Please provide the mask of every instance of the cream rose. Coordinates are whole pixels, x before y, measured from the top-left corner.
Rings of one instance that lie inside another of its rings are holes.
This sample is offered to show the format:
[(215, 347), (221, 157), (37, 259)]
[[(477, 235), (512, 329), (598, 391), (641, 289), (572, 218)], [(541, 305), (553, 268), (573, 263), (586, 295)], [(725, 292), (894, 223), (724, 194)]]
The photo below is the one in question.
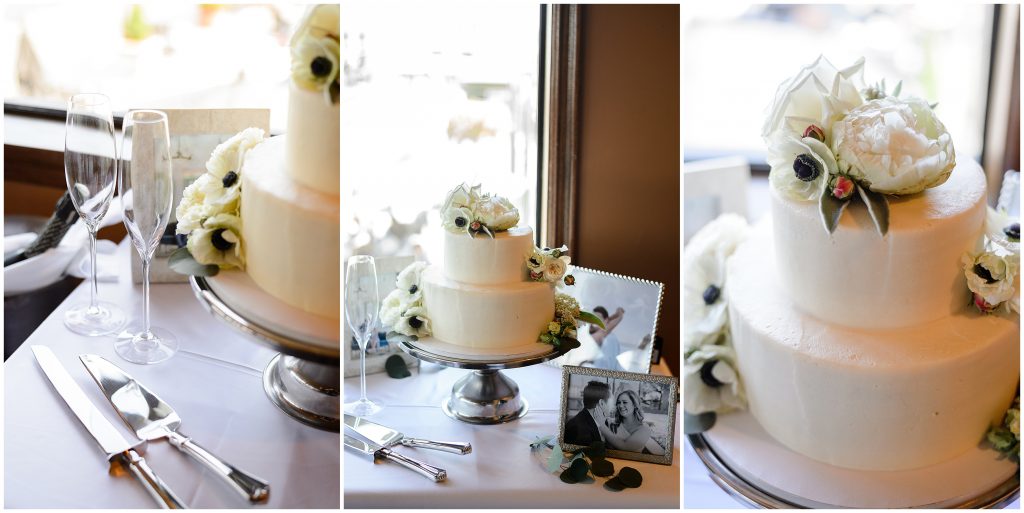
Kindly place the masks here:
[(870, 190), (881, 193), (902, 195), (916, 193), (944, 183), (955, 166), (955, 152), (949, 133), (926, 102), (915, 98), (905, 99), (887, 97), (870, 101), (851, 110), (847, 116), (833, 125), (833, 149), (841, 171), (848, 174)]

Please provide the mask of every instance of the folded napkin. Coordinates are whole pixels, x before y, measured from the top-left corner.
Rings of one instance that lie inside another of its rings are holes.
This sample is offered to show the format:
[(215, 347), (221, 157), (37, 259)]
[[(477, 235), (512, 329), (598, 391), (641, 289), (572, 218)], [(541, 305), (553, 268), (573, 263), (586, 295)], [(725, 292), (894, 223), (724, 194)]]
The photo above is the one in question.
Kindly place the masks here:
[[(89, 277), (88, 233), (84, 223), (78, 221), (67, 232), (59, 245), (40, 254), (4, 268), (4, 297), (32, 291), (49, 285), (59, 280), (66, 274), (81, 278)], [(116, 244), (107, 240), (97, 240), (97, 280), (103, 282), (116, 282), (118, 278), (118, 269), (115, 254)], [(4, 237), (4, 254), (26, 247), (36, 239), (37, 233), (22, 233)], [(121, 222), (122, 218), (119, 198), (115, 198), (99, 227), (110, 226)]]

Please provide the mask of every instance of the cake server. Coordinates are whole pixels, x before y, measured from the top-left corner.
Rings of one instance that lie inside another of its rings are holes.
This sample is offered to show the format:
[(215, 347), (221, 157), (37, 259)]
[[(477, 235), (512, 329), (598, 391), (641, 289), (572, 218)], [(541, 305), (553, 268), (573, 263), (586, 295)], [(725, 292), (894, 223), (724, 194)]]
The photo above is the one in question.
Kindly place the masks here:
[(367, 439), (385, 447), (391, 447), (398, 444), (410, 447), (426, 448), (463, 455), (468, 454), (472, 451), (471, 443), (434, 441), (407, 437), (398, 431), (357, 416), (345, 414), (344, 421), (346, 425)]
[(185, 505), (166, 485), (148, 465), (146, 461), (134, 448), (145, 442), (140, 442), (133, 444), (126, 440), (92, 403), (48, 347), (35, 345), (31, 349), (40, 367), (55, 389), (106, 455), (107, 460), (111, 465), (110, 471), (112, 475), (122, 474), (126, 470), (142, 484), (153, 498), (163, 507), (169, 509), (185, 509)]
[(409, 458), (393, 451), (389, 448), (353, 437), (345, 433), (344, 438), (345, 446), (372, 457), (376, 460), (378, 458), (390, 460), (414, 471), (436, 482), (440, 482), (446, 480), (446, 470)]
[(240, 470), (217, 457), (177, 431), (181, 423), (179, 416), (169, 405), (115, 365), (97, 355), (86, 354), (79, 357), (108, 400), (125, 423), (143, 440), (155, 440), (166, 437), (172, 445), (196, 460), (251, 502), (263, 502), (268, 499), (270, 490), (266, 481)]

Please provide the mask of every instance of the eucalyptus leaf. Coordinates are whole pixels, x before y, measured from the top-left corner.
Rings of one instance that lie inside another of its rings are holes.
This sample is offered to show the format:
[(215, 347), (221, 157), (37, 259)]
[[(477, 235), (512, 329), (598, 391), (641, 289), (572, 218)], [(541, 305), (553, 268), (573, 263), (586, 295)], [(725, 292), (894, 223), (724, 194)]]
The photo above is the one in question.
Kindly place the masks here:
[(620, 471), (617, 477), (622, 483), (624, 485), (631, 488), (637, 488), (641, 486), (643, 479), (639, 471), (632, 467), (623, 467)]
[(607, 477), (613, 475), (615, 470), (613, 464), (609, 461), (605, 459), (601, 459), (596, 461), (592, 464), (591, 469), (594, 475), (598, 477)]
[(593, 313), (581, 310), (579, 313), (578, 318), (580, 320), (587, 323), (596, 325), (603, 329), (605, 328), (603, 321), (597, 316)]
[(208, 277), (215, 276), (219, 271), (219, 266), (210, 264), (202, 264), (196, 261), (187, 249), (183, 247), (175, 250), (168, 258), (168, 264), (171, 269), (180, 274)]
[(869, 190), (865, 187), (857, 187), (858, 192), (865, 204), (879, 234), (884, 237), (887, 233), (889, 226), (889, 209), (888, 202), (885, 195), (875, 192)]
[(850, 202), (849, 200), (841, 200), (834, 197), (828, 187), (825, 187), (819, 199), (819, 212), (824, 225), (829, 234), (833, 234), (839, 223), (843, 213)]
[(559, 346), (558, 344), (559, 349), (563, 349), (570, 350), (575, 349), (581, 346), (581, 343), (577, 339), (569, 337), (559, 337)]
[(900, 80), (897, 84), (893, 91), (891, 96), (895, 97), (899, 97), (902, 87), (902, 80)]
[(559, 469), (564, 459), (564, 454), (562, 449), (558, 443), (556, 442), (553, 448), (553, 451), (549, 457), (547, 462), (547, 466), (548, 472), (553, 473)]
[(571, 484), (575, 484), (579, 482), (574, 476), (570, 468), (566, 468), (559, 476), (560, 480), (566, 483)]
[(555, 435), (548, 435), (542, 437), (538, 436), (534, 441), (530, 443), (530, 447), (533, 448), (546, 447), (550, 446), (551, 441), (555, 439)]
[(691, 434), (697, 434), (705, 432), (713, 427), (717, 418), (716, 412), (706, 412), (696, 415), (689, 414), (684, 412), (684, 433), (688, 435)]
[(592, 460), (597, 460), (604, 459), (606, 452), (606, 448), (604, 442), (600, 440), (596, 440), (590, 444), (587, 448), (583, 449), (583, 453)]
[(577, 482), (585, 480), (590, 470), (590, 464), (583, 459), (573, 460), (568, 469)]
[(618, 477), (614, 477), (605, 482), (604, 487), (611, 491), (620, 492), (626, 488), (626, 487)]
[(411, 376), (411, 374), (404, 359), (399, 354), (394, 354), (386, 359), (385, 364), (385, 369), (390, 378), (400, 379)]

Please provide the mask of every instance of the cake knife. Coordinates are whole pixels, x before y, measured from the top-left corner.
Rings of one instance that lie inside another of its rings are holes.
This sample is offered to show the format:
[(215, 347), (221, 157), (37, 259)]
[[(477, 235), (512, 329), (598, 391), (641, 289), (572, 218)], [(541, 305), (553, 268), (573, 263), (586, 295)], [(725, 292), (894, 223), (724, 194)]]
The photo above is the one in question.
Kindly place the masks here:
[(34, 344), (31, 349), (39, 365), (48, 379), (60, 396), (104, 452), (111, 467), (111, 474), (116, 476), (116, 471), (128, 470), (146, 489), (153, 498), (163, 507), (169, 509), (186, 509), (185, 505), (166, 485), (148, 465), (145, 459), (134, 448), (146, 442), (130, 444), (101, 413), (88, 398), (48, 347)]
[(344, 436), (344, 445), (365, 455), (373, 457), (374, 461), (379, 458), (390, 460), (416, 472), (436, 482), (441, 482), (447, 479), (446, 470), (406, 457), (387, 448), (374, 443), (362, 440), (346, 434)]
[(426, 448), (463, 455), (468, 454), (472, 451), (471, 443), (453, 442), (443, 442), (412, 438), (407, 437), (398, 431), (356, 416), (345, 414), (344, 421), (347, 426), (369, 440), (388, 448), (398, 444), (410, 447)]
[(217, 457), (177, 431), (182, 421), (173, 408), (115, 365), (97, 355), (86, 354), (79, 357), (108, 400), (125, 423), (143, 440), (155, 440), (166, 437), (171, 444), (203, 465), (245, 498), (254, 503), (265, 502), (269, 497), (269, 484), (264, 480), (240, 470)]

